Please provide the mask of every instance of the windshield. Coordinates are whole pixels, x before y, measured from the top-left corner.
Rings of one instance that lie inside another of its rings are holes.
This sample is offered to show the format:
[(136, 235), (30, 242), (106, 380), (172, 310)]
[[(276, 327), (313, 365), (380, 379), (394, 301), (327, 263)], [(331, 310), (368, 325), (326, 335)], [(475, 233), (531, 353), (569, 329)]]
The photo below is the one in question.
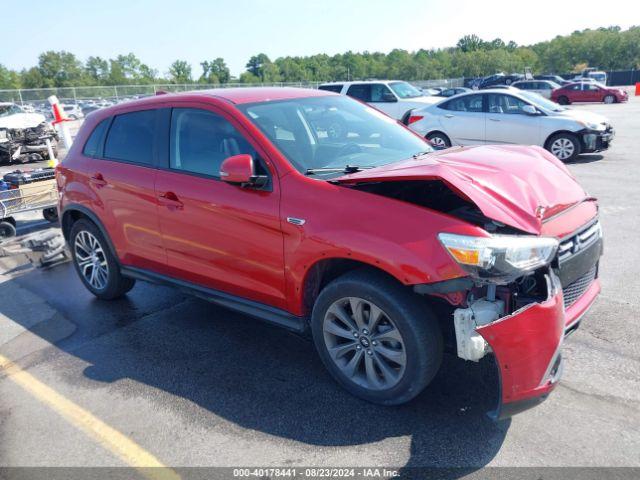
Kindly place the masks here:
[(535, 105), (540, 107), (545, 110), (553, 112), (558, 112), (566, 110), (565, 108), (554, 102), (553, 102), (534, 92), (523, 91), (519, 92), (522, 96)]
[[(306, 173), (316, 169), (344, 169), (356, 167), (367, 168), (384, 165), (409, 158), (417, 154), (434, 151), (427, 142), (411, 132), (386, 115), (346, 96), (323, 96), (244, 105), (238, 106), (245, 114), (273, 143), (299, 172)], [(321, 175), (335, 175), (341, 172), (312, 172)]]
[(397, 96), (403, 99), (408, 98), (414, 98), (424, 96), (422, 92), (410, 84), (406, 82), (393, 82), (389, 83), (389, 87), (394, 91)]
[(9, 104), (11, 105), (1, 105), (0, 108), (0, 117), (3, 117), (15, 114), (23, 113), (22, 109), (17, 105), (13, 104)]

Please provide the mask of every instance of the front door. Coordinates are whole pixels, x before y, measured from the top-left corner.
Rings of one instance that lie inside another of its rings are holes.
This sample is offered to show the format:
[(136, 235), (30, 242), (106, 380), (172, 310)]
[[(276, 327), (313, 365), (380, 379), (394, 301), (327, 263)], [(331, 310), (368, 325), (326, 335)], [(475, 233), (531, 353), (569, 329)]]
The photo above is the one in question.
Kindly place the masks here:
[[(208, 108), (193, 105), (188, 108), (174, 108), (171, 115), (167, 167), (157, 172), (156, 193), (160, 202), (159, 213), (160, 227), (171, 274), (180, 279), (234, 295), (282, 308), (286, 306), (284, 291), (283, 239), (279, 215), (279, 186), (277, 178), (262, 156), (229, 120)], [(260, 190), (225, 183), (219, 179), (220, 166), (225, 158), (241, 153), (251, 154), (262, 173), (271, 175), (268, 188)]]
[(540, 116), (530, 115), (523, 111), (523, 107), (529, 104), (524, 101), (512, 95), (497, 93), (495, 94), (487, 94), (488, 105), (487, 106), (488, 110), (486, 128), (486, 139), (487, 143), (501, 144), (537, 144), (540, 130)]

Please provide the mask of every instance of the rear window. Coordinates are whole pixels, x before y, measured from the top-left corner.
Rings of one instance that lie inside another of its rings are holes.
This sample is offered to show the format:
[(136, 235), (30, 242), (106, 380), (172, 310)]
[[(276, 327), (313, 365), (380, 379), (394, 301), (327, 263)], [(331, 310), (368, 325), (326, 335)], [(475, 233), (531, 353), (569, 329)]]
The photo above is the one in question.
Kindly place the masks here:
[(153, 145), (156, 110), (147, 110), (117, 115), (114, 119), (106, 139), (104, 151), (104, 158), (119, 160), (146, 165), (153, 165)]
[(105, 119), (98, 124), (90, 135), (85, 144), (83, 151), (83, 155), (90, 157), (97, 157), (101, 156), (101, 150), (105, 132), (108, 126), (110, 119)]
[(479, 94), (475, 95), (468, 95), (461, 97), (454, 98), (444, 104), (440, 105), (440, 108), (453, 111), (470, 112), (483, 112), (483, 96)]
[(343, 85), (322, 85), (318, 87), (318, 89), (331, 92), (340, 93), (343, 87)]

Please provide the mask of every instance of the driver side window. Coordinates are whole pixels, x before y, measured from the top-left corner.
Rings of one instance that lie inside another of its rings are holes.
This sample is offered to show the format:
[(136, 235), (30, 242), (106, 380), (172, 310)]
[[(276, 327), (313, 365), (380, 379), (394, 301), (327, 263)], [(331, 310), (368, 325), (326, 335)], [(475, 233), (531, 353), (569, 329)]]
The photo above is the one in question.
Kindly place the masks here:
[(396, 99), (391, 91), (386, 85), (382, 84), (371, 84), (371, 97), (370, 102), (389, 102), (394, 101), (390, 99)]
[(489, 111), (490, 113), (509, 114), (526, 114), (523, 110), (524, 106), (528, 105), (526, 102), (510, 95), (498, 94), (490, 94), (488, 99)]
[(212, 112), (200, 109), (184, 108), (174, 108), (171, 117), (170, 144), (170, 169), (218, 178), (221, 164), (228, 157), (240, 154), (250, 154), (255, 160), (256, 152), (235, 127), (224, 118)]

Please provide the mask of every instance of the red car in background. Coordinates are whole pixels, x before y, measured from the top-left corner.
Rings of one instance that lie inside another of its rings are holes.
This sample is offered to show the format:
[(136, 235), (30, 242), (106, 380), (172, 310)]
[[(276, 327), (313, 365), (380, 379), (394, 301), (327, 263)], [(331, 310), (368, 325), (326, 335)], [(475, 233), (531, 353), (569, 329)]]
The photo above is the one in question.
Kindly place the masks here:
[(470, 362), (488, 361), (498, 370), (500, 403), (491, 415), (500, 419), (537, 404), (553, 390), (562, 372), (561, 348), (565, 335), (574, 330), (601, 290), (597, 271), (603, 244), (596, 201), (581, 188), (563, 163), (541, 147), (485, 146), (434, 151), (425, 140), (387, 116), (349, 97), (312, 89), (239, 88), (156, 96), (96, 111), (87, 117), (69, 153), (57, 169), (60, 219), (80, 279), (95, 296), (107, 300), (125, 295), (138, 279), (167, 284), (291, 330), (310, 333), (322, 361), (337, 381), (351, 393), (376, 404), (395, 405), (410, 401), (426, 387), (439, 369), (444, 349)]
[(566, 105), (577, 102), (600, 102), (609, 104), (629, 101), (627, 91), (619, 88), (607, 87), (601, 84), (594, 82), (575, 82), (552, 91), (551, 96), (552, 100), (562, 105)]

